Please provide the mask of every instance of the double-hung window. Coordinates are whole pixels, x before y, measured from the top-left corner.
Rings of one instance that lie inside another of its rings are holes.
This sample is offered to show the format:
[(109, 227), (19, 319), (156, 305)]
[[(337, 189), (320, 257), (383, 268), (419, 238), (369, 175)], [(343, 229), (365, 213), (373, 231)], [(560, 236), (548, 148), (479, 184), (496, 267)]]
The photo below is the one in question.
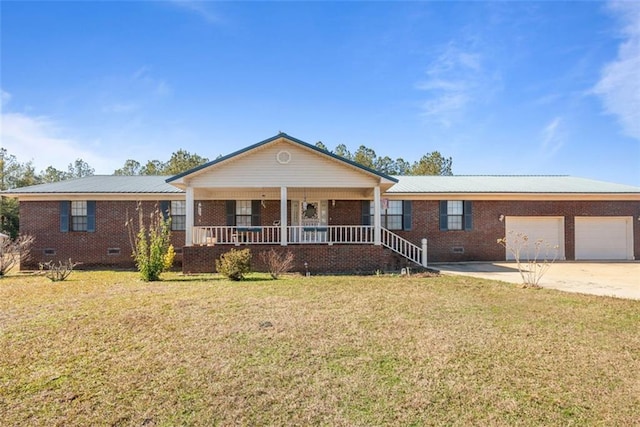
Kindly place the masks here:
[(444, 231), (447, 230), (472, 230), (472, 204), (470, 201), (454, 200), (440, 201), (440, 229)]
[(170, 210), (171, 222), (171, 229), (177, 231), (186, 229), (186, 202), (182, 200), (175, 200), (171, 202)]
[[(387, 200), (382, 203), (381, 210), (381, 227), (391, 230), (411, 230), (412, 216), (412, 206), (411, 201), (395, 200)], [(374, 203), (369, 201), (365, 201), (363, 209), (365, 210), (363, 220), (365, 225), (372, 225), (374, 222)]]
[(87, 231), (87, 201), (71, 201), (71, 231)]
[(248, 227), (252, 225), (252, 204), (251, 200), (238, 200), (236, 202), (235, 225), (241, 227)]
[(75, 231), (86, 232), (95, 232), (96, 226), (96, 201), (89, 201), (82, 200), (78, 201), (60, 201), (60, 231), (63, 232)]
[(261, 225), (261, 200), (226, 200), (226, 223), (228, 226), (247, 227), (256, 227)]
[[(381, 226), (390, 230), (403, 230), (403, 201), (399, 200), (390, 200), (383, 204), (381, 211)], [(372, 202), (370, 207), (371, 223), (373, 223), (374, 209), (374, 205)]]

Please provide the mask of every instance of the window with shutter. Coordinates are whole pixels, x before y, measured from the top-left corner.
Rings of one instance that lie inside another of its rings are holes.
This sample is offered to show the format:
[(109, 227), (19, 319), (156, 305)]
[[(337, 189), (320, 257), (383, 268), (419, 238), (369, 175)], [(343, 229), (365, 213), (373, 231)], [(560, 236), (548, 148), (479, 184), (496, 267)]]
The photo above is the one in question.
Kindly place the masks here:
[[(393, 200), (384, 202), (381, 211), (381, 226), (390, 230), (411, 230), (411, 201)], [(372, 202), (368, 202), (369, 208), (369, 224), (373, 224), (374, 209), (374, 205)]]
[(252, 204), (251, 200), (238, 200), (235, 204), (235, 225), (239, 227), (252, 227)]
[(452, 201), (441, 201), (439, 210), (440, 214), (440, 230), (444, 231), (451, 230), (472, 230), (472, 201), (450, 200)]
[(72, 231), (87, 231), (88, 220), (87, 213), (87, 201), (72, 201), (71, 204), (71, 227), (70, 227)]
[(171, 230), (186, 230), (186, 201), (178, 200), (180, 201), (171, 201), (170, 211), (171, 221)]

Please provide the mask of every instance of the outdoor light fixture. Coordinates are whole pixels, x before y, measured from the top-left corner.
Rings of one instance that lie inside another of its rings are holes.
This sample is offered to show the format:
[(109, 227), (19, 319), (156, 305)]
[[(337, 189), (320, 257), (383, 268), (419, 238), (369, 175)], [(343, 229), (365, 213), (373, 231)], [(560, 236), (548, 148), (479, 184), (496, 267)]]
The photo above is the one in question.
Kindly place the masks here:
[(499, 221), (502, 222), (504, 221), (504, 216), (502, 213), (499, 217)]

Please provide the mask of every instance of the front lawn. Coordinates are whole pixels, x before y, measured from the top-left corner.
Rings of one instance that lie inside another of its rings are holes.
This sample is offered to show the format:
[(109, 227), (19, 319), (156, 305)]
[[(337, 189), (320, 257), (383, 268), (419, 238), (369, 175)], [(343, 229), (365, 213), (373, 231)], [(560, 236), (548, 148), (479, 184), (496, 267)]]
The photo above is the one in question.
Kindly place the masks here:
[(217, 276), (185, 276), (167, 273), (162, 282), (144, 283), (133, 272), (75, 272), (66, 282), (52, 283), (45, 278), (14, 275), (0, 280), (0, 425), (317, 425), (634, 425), (640, 421), (640, 301), (571, 294), (461, 277), (289, 277), (275, 281), (255, 274), (243, 282), (230, 282)]

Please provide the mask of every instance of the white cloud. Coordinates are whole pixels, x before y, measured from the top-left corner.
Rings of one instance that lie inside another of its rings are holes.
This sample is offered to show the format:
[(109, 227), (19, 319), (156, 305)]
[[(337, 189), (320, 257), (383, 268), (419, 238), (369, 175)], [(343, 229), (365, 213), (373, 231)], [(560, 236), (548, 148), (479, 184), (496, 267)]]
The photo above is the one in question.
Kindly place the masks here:
[(172, 95), (172, 88), (164, 79), (153, 76), (150, 66), (144, 65), (130, 74), (112, 77), (104, 84), (109, 87), (109, 90), (104, 90), (100, 100), (100, 111), (104, 113), (118, 114), (122, 115), (136, 113), (147, 109), (151, 106), (156, 105), (158, 101), (168, 98)]
[(205, 20), (207, 22), (213, 24), (220, 23), (221, 20), (219, 16), (209, 9), (209, 3), (203, 1), (185, 0), (172, 0), (171, 2), (175, 5), (187, 10), (195, 13)]
[(442, 48), (440, 54), (430, 64), (426, 71), (426, 79), (417, 83), (414, 88), (428, 93), (429, 97), (422, 105), (422, 111), (424, 116), (437, 122), (446, 127), (450, 127), (471, 104), (483, 98), (488, 98), (487, 94), (494, 79), (483, 70), (483, 58), (481, 54), (473, 51), (475, 49), (461, 49), (455, 43), (451, 42)]
[(446, 91), (433, 99), (426, 101), (423, 105), (423, 113), (427, 116), (436, 118), (439, 123), (445, 127), (450, 127), (453, 121), (453, 117), (466, 106), (470, 99), (468, 94), (463, 91)]
[(545, 157), (551, 157), (563, 146), (566, 139), (566, 132), (562, 123), (562, 117), (555, 117), (542, 129), (541, 134), (542, 139), (541, 148)]
[(111, 173), (111, 170), (103, 170), (109, 161), (84, 148), (82, 143), (60, 135), (62, 131), (54, 121), (46, 117), (33, 117), (19, 113), (3, 113), (1, 117), (0, 138), (2, 145), (10, 154), (15, 155), (19, 162), (33, 161), (34, 166), (38, 172), (49, 166), (65, 171), (69, 163), (81, 158), (96, 169), (96, 173)]
[(622, 32), (623, 40), (619, 46), (616, 60), (605, 65), (602, 71), (600, 79), (592, 90), (601, 97), (606, 113), (616, 116), (625, 134), (640, 141), (640, 78), (639, 74), (640, 66), (640, 2), (625, 2), (610, 2), (610, 10), (617, 15), (623, 24)]
[(10, 102), (11, 98), (11, 94), (1, 89), (0, 90), (0, 104), (3, 108)]
[(115, 103), (115, 104), (103, 106), (102, 110), (103, 112), (112, 113), (128, 113), (133, 112), (140, 109), (139, 105), (132, 103)]

